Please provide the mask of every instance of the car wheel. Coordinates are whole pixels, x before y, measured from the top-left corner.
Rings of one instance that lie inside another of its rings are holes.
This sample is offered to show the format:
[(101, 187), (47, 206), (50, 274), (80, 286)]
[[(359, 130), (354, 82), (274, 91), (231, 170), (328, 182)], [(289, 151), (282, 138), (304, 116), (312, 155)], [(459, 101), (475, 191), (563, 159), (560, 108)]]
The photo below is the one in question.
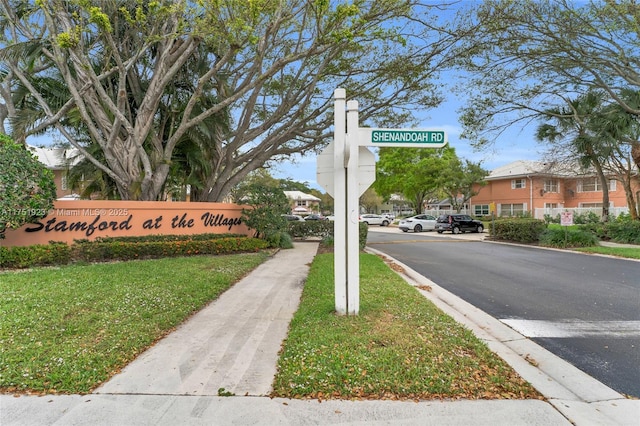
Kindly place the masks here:
[(437, 233), (441, 234), (444, 232), (442, 230), (438, 230)]
[(421, 232), (422, 230), (422, 226), (418, 224), (418, 226), (417, 224), (414, 228), (414, 232)]
[(402, 229), (403, 232), (408, 232), (408, 229)]
[(385, 221), (382, 222), (381, 226), (388, 226), (389, 224), (389, 222), (385, 220)]
[(455, 234), (459, 234), (461, 231), (459, 227), (458, 226), (454, 226), (452, 229), (452, 233)]
[(482, 225), (478, 225), (476, 229), (477, 234), (478, 233), (482, 233), (484, 229)]

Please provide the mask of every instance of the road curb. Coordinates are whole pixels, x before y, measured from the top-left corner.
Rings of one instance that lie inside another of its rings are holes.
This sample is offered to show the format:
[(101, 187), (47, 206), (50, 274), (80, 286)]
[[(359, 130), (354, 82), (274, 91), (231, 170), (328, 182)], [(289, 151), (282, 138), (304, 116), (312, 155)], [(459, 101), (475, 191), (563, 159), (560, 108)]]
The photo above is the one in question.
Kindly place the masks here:
[[(486, 313), (439, 286), (401, 262), (382, 252), (367, 246), (365, 251), (380, 256), (402, 268), (402, 272), (392, 268), (400, 276), (449, 316), (472, 331), (475, 335), (486, 343), (490, 349), (511, 366), (522, 378), (530, 383), (560, 412), (576, 425), (606, 424), (619, 425), (637, 425), (637, 420), (640, 416), (640, 401), (627, 399), (619, 393), (560, 358)], [(429, 287), (429, 291), (424, 290), (425, 285)]]

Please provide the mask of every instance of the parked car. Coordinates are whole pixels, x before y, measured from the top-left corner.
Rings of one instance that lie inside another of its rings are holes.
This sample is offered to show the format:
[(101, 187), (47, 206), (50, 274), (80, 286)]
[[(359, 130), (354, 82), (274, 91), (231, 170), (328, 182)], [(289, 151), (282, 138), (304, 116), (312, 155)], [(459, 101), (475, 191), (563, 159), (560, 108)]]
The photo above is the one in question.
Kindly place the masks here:
[(389, 225), (391, 221), (386, 217), (380, 215), (374, 214), (365, 214), (360, 216), (360, 222), (364, 222), (368, 225), (374, 225), (387, 226)]
[(399, 223), (399, 227), (403, 232), (407, 232), (411, 230), (415, 232), (420, 232), (428, 230), (434, 230), (436, 225), (436, 217), (429, 215), (423, 214), (418, 215), (403, 219)]
[(302, 216), (298, 215), (288, 214), (283, 214), (282, 216), (286, 218), (289, 221), (305, 221), (305, 220)]
[(311, 214), (303, 218), (306, 220), (304, 221), (322, 220), (328, 220), (324, 216), (316, 214)]
[(474, 232), (481, 233), (484, 229), (483, 223), (470, 217), (469, 215), (459, 214), (455, 214), (451, 215), (442, 215), (437, 218), (437, 222), (434, 229), (439, 233), (442, 233), (446, 231), (451, 231), (454, 235), (463, 232)]

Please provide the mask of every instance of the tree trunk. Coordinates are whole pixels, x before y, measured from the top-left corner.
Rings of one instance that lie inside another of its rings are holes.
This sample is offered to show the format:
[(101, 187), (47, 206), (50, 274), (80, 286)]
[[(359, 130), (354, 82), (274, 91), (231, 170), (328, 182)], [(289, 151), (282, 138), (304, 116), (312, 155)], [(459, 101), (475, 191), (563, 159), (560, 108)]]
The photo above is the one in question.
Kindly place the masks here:
[(639, 172), (640, 170), (640, 142), (636, 141), (631, 143), (631, 155), (634, 162)]
[(609, 221), (610, 208), (609, 207), (610, 202), (609, 199), (609, 187), (607, 178), (600, 164), (597, 159), (592, 162), (596, 170), (602, 186), (603, 197), (602, 200), (602, 221), (605, 222)]
[(627, 204), (629, 209), (629, 213), (632, 220), (638, 220), (638, 214), (636, 202), (633, 191), (633, 189), (631, 186), (631, 181), (625, 180), (623, 184), (625, 191)]

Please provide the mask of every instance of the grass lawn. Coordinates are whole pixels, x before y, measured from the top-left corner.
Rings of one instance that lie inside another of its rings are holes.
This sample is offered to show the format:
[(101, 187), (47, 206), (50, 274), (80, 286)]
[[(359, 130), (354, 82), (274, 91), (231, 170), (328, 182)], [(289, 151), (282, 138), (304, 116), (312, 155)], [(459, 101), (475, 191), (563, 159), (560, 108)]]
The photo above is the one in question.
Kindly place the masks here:
[(636, 248), (618, 247), (612, 247), (598, 246), (596, 247), (573, 248), (572, 250), (587, 253), (591, 253), (602, 254), (619, 257), (634, 259), (640, 259), (640, 247)]
[(118, 371), (145, 349), (219, 295), (267, 258), (268, 252), (222, 256), (203, 256), (85, 265), (79, 265), (0, 273), (0, 392), (61, 393), (87, 393)]
[(453, 321), (395, 273), (377, 255), (361, 254), (360, 311), (358, 316), (338, 316), (334, 314), (333, 254), (322, 254), (315, 257), (303, 294), (300, 307), (295, 315), (279, 361), (279, 372), (275, 379), (273, 396), (299, 398), (410, 399), (457, 398), (540, 398), (539, 394), (468, 330)]
[[(218, 295), (268, 257), (268, 252), (226, 256), (203, 256), (64, 267), (0, 273), (0, 391), (19, 393), (87, 393), (116, 373), (140, 353)], [(539, 394), (469, 331), (453, 321), (396, 274), (377, 255), (361, 254), (361, 311), (356, 317), (334, 315), (333, 276), (333, 254), (319, 254), (313, 261), (300, 308), (293, 319), (279, 362), (279, 372), (274, 383), (274, 396), (301, 398), (423, 399), (444, 398), (542, 398)]]

